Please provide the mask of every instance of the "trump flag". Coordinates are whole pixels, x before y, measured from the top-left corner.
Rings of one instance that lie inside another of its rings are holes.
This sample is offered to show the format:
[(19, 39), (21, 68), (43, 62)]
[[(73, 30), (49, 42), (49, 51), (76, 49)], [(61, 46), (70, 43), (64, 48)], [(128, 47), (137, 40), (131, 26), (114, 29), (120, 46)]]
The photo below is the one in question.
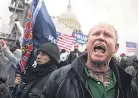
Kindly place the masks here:
[[(56, 43), (56, 30), (54, 25), (47, 11), (47, 9), (44, 1), (42, 0), (33, 0), (31, 7), (28, 12), (27, 19), (25, 26), (24, 36), (22, 42), (22, 47), (21, 45), (23, 52), (23, 53), (20, 63), (18, 65), (20, 72), (24, 72), (25, 69), (28, 64), (30, 65), (34, 63), (31, 62), (35, 62), (32, 60), (35, 60), (34, 55), (34, 50), (36, 49), (42, 44), (46, 42), (52, 42)], [(28, 62), (30, 61), (31, 63)]]
[(40, 45), (46, 42), (50, 42), (49, 41), (56, 43), (56, 29), (54, 24), (52, 20), (51, 19), (51, 18), (48, 13), (45, 2), (43, 1), (45, 0), (39, 0), (38, 4), (34, 12), (33, 17), (33, 44), (36, 45), (34, 46), (38, 48)]

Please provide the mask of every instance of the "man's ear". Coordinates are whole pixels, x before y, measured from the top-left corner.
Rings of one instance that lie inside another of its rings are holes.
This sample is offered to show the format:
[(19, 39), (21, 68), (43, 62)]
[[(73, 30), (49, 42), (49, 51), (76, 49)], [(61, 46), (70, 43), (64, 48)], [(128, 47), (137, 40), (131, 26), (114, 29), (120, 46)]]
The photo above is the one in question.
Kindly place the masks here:
[(119, 44), (118, 43), (115, 45), (115, 49), (114, 53), (116, 53), (117, 52), (119, 48)]

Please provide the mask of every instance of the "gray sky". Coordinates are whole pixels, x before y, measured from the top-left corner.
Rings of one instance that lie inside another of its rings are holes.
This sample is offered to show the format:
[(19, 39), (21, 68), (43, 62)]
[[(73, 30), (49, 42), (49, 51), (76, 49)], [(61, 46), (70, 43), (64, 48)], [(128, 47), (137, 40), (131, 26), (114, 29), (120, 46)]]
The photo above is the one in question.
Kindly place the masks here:
[[(106, 22), (111, 24), (115, 26), (115, 27), (119, 33), (119, 37), (125, 40), (133, 41), (137, 41), (137, 32), (138, 34), (137, 27), (138, 13), (137, 4), (138, 4), (137, 0), (71, 0), (72, 11), (75, 13), (78, 19), (82, 26), (82, 29), (86, 34), (90, 28), (96, 24), (100, 22)], [(45, 0), (47, 5), (48, 10), (51, 16), (52, 15), (57, 16), (61, 13), (65, 11), (69, 0)], [(9, 17), (11, 13), (9, 12), (8, 7), (10, 4), (11, 0), (1, 0), (0, 5), (0, 17), (4, 18), (3, 19), (4, 24), (8, 24), (9, 22)], [(124, 35), (126, 35), (126, 39), (125, 37), (123, 38)], [(1, 20), (0, 20), (1, 23), (3, 21)]]
[[(137, 42), (138, 40), (138, 11), (137, 6), (138, 8), (138, 0), (71, 0), (72, 11), (75, 13), (80, 23), (81, 23), (82, 29), (86, 35), (91, 27), (92, 28), (95, 24), (102, 22), (106, 22), (112, 24), (117, 30), (119, 34), (119, 41), (121, 46), (122, 46), (122, 42), (129, 41)], [(45, 0), (47, 5), (48, 11), (51, 16), (59, 16), (60, 14), (61, 13), (65, 11), (69, 0)], [(8, 7), (10, 3), (11, 0), (1, 0), (0, 5), (0, 17), (4, 18), (3, 19), (4, 24), (8, 24), (9, 20), (9, 17), (11, 13), (8, 11)], [(0, 22), (2, 22), (1, 19)]]

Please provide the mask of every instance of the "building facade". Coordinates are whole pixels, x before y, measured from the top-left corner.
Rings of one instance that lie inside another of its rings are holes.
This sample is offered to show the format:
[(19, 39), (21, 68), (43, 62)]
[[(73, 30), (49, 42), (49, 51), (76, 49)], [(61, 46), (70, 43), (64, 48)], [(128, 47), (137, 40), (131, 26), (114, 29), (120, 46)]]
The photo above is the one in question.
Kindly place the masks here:
[[(29, 2), (28, 1), (30, 0), (11, 0), (11, 4), (9, 6), (9, 11), (13, 13), (12, 14), (10, 17), (10, 21), (9, 25), (6, 26), (3, 26), (3, 29), (0, 33), (0, 39), (2, 39), (6, 40), (8, 45), (10, 48), (15, 46), (16, 44), (16, 42), (18, 39), (19, 41), (22, 36), (24, 31), (23, 27), (24, 29), (25, 22), (27, 15), (28, 10), (30, 6)], [(5, 31), (4, 27), (7, 27), (6, 31), (7, 30), (9, 30), (5, 32)]]
[[(66, 11), (60, 14), (60, 16), (56, 16), (55, 18), (55, 16), (51, 16), (51, 18), (53, 21), (56, 27), (57, 32), (64, 33), (62, 34), (72, 35), (73, 32), (80, 33), (81, 33), (81, 25), (79, 21), (78, 20), (78, 19), (74, 13), (72, 12), (71, 7), (70, 0), (69, 1), (69, 5), (68, 3)], [(87, 45), (78, 43), (79, 47), (80, 52), (81, 51), (84, 51), (85, 50), (85, 46)], [(73, 46), (72, 49), (70, 50), (73, 50)]]

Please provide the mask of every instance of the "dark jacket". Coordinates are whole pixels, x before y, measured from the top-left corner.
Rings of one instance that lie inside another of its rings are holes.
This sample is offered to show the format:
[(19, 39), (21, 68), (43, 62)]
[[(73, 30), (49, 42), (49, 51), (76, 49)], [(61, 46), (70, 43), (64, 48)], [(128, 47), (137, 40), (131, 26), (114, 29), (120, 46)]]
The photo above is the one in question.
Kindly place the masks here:
[(0, 80), (0, 98), (12, 98), (11, 93), (10, 95), (10, 90), (7, 84), (6, 83), (2, 83)]
[(29, 67), (24, 77), (25, 77), (25, 84), (21, 93), (17, 95), (16, 94), (16, 98), (39, 98), (37, 97), (41, 98), (42, 96), (41, 91), (43, 88), (43, 86), (49, 77), (51, 72), (55, 70), (57, 68), (56, 65), (54, 65), (50, 62), (43, 65), (40, 65), (35, 68)]
[[(11, 98), (10, 90), (9, 87), (6, 82), (7, 82), (8, 77), (7, 72), (7, 68), (8, 60), (1, 51), (0, 49), (0, 98)], [(0, 48), (1, 48), (1, 47), (0, 46)]]
[[(45, 85), (45, 87), (43, 91), (44, 96), (46, 96), (43, 98), (92, 98), (90, 92), (88, 88), (87, 79), (87, 77), (84, 71), (86, 62), (87, 60), (87, 53), (84, 53), (79, 57), (70, 65), (65, 66), (53, 72), (50, 77), (48, 81), (47, 80), (47, 85)], [(131, 95), (133, 94), (131, 88), (131, 82), (132, 80), (130, 75), (125, 72), (124, 71), (124, 70), (120, 68), (120, 67), (115, 64), (117, 64), (115, 60), (112, 59), (110, 63), (110, 66), (111, 68), (114, 72), (117, 80), (116, 87), (116, 94), (115, 98), (137, 98), (137, 92), (134, 93), (134, 97)]]
[[(68, 57), (68, 64), (71, 64), (77, 57), (74, 51), (71, 51)], [(81, 54), (80, 50), (79, 52), (78, 50), (78, 56), (82, 55)]]

